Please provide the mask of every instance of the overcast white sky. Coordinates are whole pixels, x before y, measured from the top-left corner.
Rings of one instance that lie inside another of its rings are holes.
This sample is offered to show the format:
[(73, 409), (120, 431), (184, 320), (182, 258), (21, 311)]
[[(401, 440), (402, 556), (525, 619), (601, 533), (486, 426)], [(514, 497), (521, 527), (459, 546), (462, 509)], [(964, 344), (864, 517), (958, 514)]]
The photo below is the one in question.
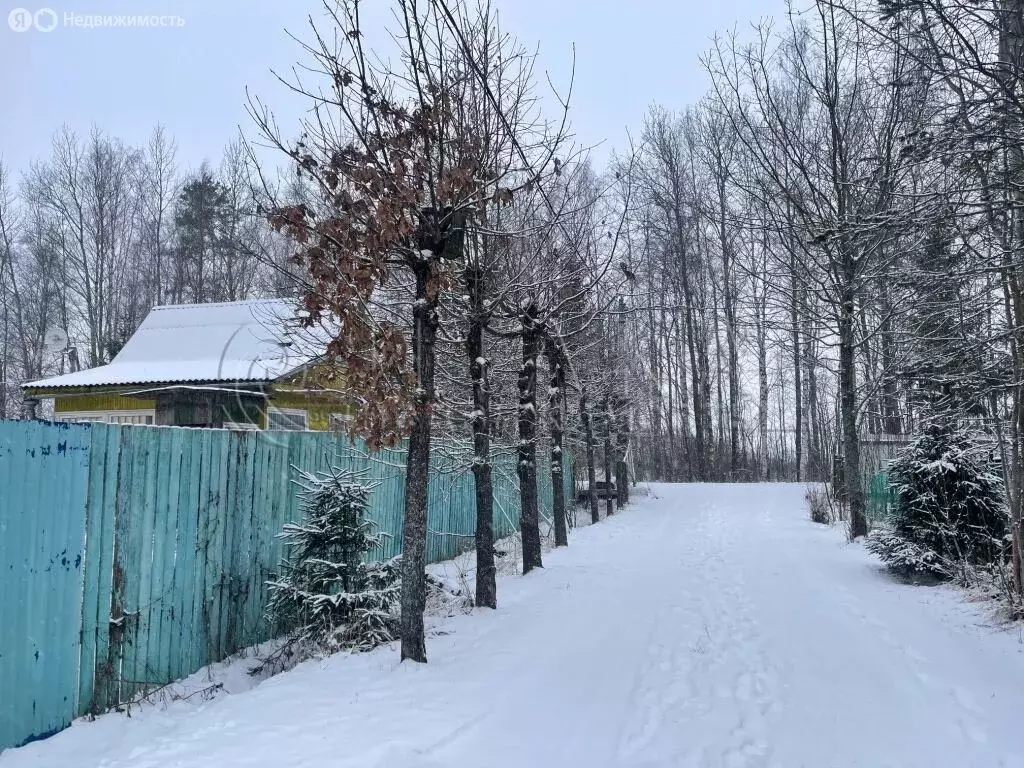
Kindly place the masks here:
[[(196, 166), (205, 158), (217, 163), (225, 143), (249, 126), (244, 109), (246, 86), (276, 108), (282, 128), (288, 128), (297, 109), (270, 74), (270, 69), (287, 70), (301, 54), (284, 29), (303, 33), (309, 13), (323, 13), (318, 0), (44, 0), (59, 20), (54, 30), (14, 32), (6, 21), (17, 6), (34, 12), (44, 5), (33, 0), (0, 0), (0, 154), (14, 171), (26, 169), (30, 160), (46, 155), (52, 134), (64, 123), (85, 134), (93, 123), (131, 144), (143, 144), (155, 124), (162, 122), (177, 141), (181, 165)], [(611, 148), (625, 145), (627, 128), (636, 133), (647, 107), (655, 101), (676, 110), (698, 100), (708, 84), (698, 59), (715, 34), (785, 10), (781, 0), (496, 0), (505, 29), (530, 45), (539, 44), (541, 65), (558, 85), (568, 82), (575, 43), (576, 80), (571, 121), (580, 140), (589, 144), (605, 140), (595, 159), (601, 162)], [(63, 25), (64, 14), (132, 14), (174, 15), (185, 20), (182, 27), (85, 29)], [(387, 0), (364, 0), (364, 7), (381, 12)]]

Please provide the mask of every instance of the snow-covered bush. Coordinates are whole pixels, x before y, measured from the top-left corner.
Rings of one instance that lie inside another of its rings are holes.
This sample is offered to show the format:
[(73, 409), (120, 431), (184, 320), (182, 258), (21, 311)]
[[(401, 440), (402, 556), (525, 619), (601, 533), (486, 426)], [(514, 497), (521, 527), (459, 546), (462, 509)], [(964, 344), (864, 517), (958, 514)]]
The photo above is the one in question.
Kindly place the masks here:
[(332, 652), (340, 649), (367, 650), (394, 639), (397, 631), (400, 596), (400, 569), (396, 559), (381, 563), (365, 563), (365, 555), (381, 548), (383, 539), (375, 524), (366, 518), (370, 489), (354, 473), (333, 468), (321, 475), (303, 473), (299, 482), (302, 522), (285, 524), (280, 536), (285, 540), (286, 554), (279, 576), (268, 583), (270, 595), (267, 614), (275, 625), (288, 631), (292, 642), (305, 648), (307, 653)]
[(826, 487), (822, 485), (814, 485), (808, 487), (805, 497), (807, 502), (811, 521), (820, 524), (831, 525), (837, 520), (838, 516)]
[(926, 572), (944, 578), (957, 577), (966, 582), (974, 567), (999, 561), (1004, 555), (1004, 542), (1009, 526), (1002, 480), (987, 468), (974, 441), (969, 434), (948, 424), (934, 423), (889, 468), (889, 482), (896, 495), (891, 530), (874, 535), (868, 545), (894, 572)]

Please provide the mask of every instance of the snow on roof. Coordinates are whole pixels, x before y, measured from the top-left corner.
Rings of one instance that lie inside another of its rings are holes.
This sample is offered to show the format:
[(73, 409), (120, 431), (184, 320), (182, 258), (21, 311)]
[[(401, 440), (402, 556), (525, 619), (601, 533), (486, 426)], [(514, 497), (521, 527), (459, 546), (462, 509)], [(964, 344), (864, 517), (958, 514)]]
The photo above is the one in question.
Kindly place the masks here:
[(300, 333), (295, 323), (296, 305), (287, 300), (268, 299), (220, 303), (155, 306), (110, 364), (28, 383), (27, 388), (58, 388), (134, 384), (156, 384), (194, 382), (249, 382), (274, 380), (307, 364), (318, 356), (308, 335)]

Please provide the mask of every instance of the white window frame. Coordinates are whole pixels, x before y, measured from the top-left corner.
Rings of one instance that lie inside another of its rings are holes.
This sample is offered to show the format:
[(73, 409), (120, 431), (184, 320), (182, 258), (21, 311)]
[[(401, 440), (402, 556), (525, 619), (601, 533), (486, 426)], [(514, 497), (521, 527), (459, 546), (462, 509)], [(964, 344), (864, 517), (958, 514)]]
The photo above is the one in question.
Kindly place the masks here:
[(301, 417), (304, 425), (301, 429), (285, 429), (279, 431), (309, 431), (309, 417), (307, 409), (295, 408), (284, 408), (273, 406), (267, 408), (266, 425), (267, 430), (275, 429), (271, 424), (271, 415), (275, 413), (279, 413), (283, 415)]
[(98, 412), (59, 412), (55, 414), (55, 419), (62, 422), (79, 423), (104, 423), (108, 420), (105, 414)]
[[(96, 423), (113, 423), (130, 426), (155, 426), (155, 409), (139, 409), (137, 410), (116, 410), (72, 412), (60, 412), (54, 414), (59, 421), (85, 423), (89, 422)], [(142, 419), (142, 423), (118, 421), (119, 418), (135, 418)], [(144, 422), (148, 416), (149, 422)]]
[(224, 429), (234, 431), (258, 431), (259, 427), (257, 424), (249, 422), (238, 422), (226, 421), (222, 424)]

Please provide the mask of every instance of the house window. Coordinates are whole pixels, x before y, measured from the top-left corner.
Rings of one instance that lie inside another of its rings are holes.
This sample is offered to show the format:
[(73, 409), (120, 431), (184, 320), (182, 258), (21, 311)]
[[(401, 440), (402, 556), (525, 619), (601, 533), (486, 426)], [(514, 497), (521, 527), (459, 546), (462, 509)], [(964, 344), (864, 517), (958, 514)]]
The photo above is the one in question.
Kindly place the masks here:
[(81, 423), (106, 422), (106, 416), (99, 414), (86, 414), (60, 413), (56, 415), (61, 421), (77, 423)]
[(308, 429), (308, 416), (306, 410), (302, 409), (282, 408), (278, 408), (270, 407), (267, 413), (267, 428), (271, 430), (304, 431)]
[(331, 432), (348, 432), (351, 426), (353, 419), (352, 413), (330, 413), (329, 426)]
[(107, 411), (85, 412), (66, 412), (58, 413), (57, 416), (61, 421), (82, 423), (87, 422), (92, 422), (134, 425), (153, 425), (155, 414), (153, 410), (141, 410), (139, 411)]
[(108, 423), (143, 425), (152, 425), (154, 420), (153, 415), (148, 413), (113, 413), (109, 415)]

